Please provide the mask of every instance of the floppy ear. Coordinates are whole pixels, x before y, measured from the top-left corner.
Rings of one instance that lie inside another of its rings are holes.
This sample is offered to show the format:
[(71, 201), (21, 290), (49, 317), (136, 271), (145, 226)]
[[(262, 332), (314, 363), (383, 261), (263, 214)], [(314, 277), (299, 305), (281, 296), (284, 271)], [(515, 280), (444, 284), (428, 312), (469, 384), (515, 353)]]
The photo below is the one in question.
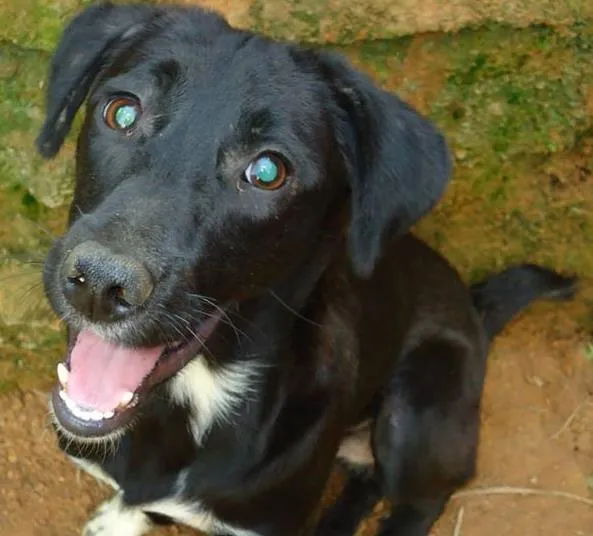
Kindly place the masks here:
[(445, 139), (433, 124), (395, 96), (376, 87), (369, 78), (358, 72), (343, 58), (323, 51), (319, 54), (325, 78), (332, 86), (337, 106), (334, 110), (337, 139), (345, 159), (351, 191), (351, 220), (349, 234), (349, 248), (354, 270), (361, 276), (369, 276), (381, 254), (383, 243), (388, 236), (406, 232), (434, 206), (443, 193), (451, 173), (451, 159)]
[(50, 158), (56, 155), (63, 143), (78, 109), (84, 100), (95, 78), (108, 60), (111, 52), (125, 41), (135, 36), (157, 12), (154, 8), (147, 6), (117, 6), (107, 3), (90, 7), (75, 17), (66, 28), (52, 59), (46, 96), (46, 120), (36, 141), (37, 148), (43, 157)]

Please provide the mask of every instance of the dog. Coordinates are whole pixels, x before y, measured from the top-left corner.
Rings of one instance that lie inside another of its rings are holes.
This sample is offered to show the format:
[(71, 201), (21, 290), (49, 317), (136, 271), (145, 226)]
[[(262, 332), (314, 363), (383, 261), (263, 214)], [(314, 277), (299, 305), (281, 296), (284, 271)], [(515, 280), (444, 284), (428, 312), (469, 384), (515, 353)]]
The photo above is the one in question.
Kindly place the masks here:
[[(451, 160), (445, 138), (431, 122), (393, 95), (377, 87), (339, 55), (281, 42), (230, 27), (220, 15), (195, 7), (99, 4), (86, 8), (68, 24), (53, 57), (47, 89), (46, 118), (36, 143), (41, 155), (51, 159), (60, 149), (78, 110), (86, 100), (86, 115), (77, 141), (75, 186), (67, 232), (53, 244), (44, 266), (44, 285), (49, 302), (67, 326), (68, 349), (50, 400), (59, 446), (80, 466), (115, 488), (114, 497), (102, 505), (82, 530), (86, 536), (138, 536), (163, 523), (181, 523), (217, 536), (350, 536), (380, 498), (388, 498), (392, 509), (380, 520), (379, 535), (426, 536), (453, 492), (474, 476), (481, 397), (489, 343), (511, 319), (535, 299), (570, 299), (578, 281), (538, 265), (516, 265), (468, 288), (448, 262), (409, 231), (441, 198), (451, 175)], [(335, 466), (347, 476), (345, 486), (333, 505), (321, 509), (322, 496)]]

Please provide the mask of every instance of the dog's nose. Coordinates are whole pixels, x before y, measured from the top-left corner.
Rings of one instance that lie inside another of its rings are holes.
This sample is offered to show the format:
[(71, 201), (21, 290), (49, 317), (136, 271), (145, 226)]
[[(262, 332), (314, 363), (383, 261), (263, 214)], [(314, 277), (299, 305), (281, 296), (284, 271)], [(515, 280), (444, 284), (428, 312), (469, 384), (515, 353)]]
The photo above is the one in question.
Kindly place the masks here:
[(130, 257), (115, 254), (105, 247), (93, 241), (86, 241), (75, 247), (67, 256), (62, 267), (62, 282), (65, 297), (75, 309), (92, 321), (99, 322), (114, 322), (132, 314), (149, 299), (154, 289), (153, 280), (149, 271), (141, 263)]

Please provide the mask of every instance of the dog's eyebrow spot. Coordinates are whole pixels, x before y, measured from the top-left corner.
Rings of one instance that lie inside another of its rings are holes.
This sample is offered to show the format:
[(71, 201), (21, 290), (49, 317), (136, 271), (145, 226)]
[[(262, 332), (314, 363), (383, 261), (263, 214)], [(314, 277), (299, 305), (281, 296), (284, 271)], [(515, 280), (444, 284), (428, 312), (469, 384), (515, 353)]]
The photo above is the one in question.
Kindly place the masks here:
[(160, 89), (166, 92), (170, 90), (173, 84), (180, 80), (182, 69), (178, 61), (174, 59), (166, 59), (158, 62), (150, 71), (154, 77)]
[(238, 135), (243, 143), (252, 144), (256, 144), (261, 141), (261, 138), (266, 136), (266, 134), (276, 127), (277, 122), (269, 109), (260, 109), (253, 111), (244, 111), (239, 120), (236, 135)]
[(245, 153), (254, 148), (271, 141), (271, 132), (278, 126), (278, 122), (274, 117), (271, 111), (267, 109), (261, 109), (253, 111), (245, 110), (241, 114), (236, 124), (230, 124), (226, 135), (219, 145), (216, 158), (217, 166), (223, 165), (223, 163), (234, 156), (238, 156)]

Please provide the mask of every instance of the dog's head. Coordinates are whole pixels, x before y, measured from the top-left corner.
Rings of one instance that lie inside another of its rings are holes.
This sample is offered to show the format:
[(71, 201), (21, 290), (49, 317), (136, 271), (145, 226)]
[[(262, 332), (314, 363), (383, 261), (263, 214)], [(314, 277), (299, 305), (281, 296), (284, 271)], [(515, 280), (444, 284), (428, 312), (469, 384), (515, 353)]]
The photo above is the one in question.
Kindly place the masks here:
[(343, 227), (336, 224), (336, 213), (345, 209), (350, 221), (343, 242), (356, 275), (370, 277), (386, 237), (406, 231), (436, 203), (449, 179), (450, 163), (445, 141), (433, 126), (399, 99), (379, 89), (338, 56), (275, 42), (230, 27), (218, 16), (199, 9), (102, 5), (88, 8), (68, 25), (53, 59), (47, 93), (47, 117), (37, 143), (43, 156), (52, 157), (60, 148), (79, 107), (87, 100), (86, 117), (78, 140), (76, 181), (69, 230), (53, 247), (46, 262), (45, 287), (54, 309), (68, 322), (71, 336), (68, 360), (58, 368), (65, 389), (53, 401), (61, 425), (79, 436), (102, 436), (129, 423), (140, 393), (147, 397), (151, 387), (173, 376), (198, 353), (202, 342), (212, 336), (235, 303), (251, 299), (300, 274), (330, 235), (339, 242)]

